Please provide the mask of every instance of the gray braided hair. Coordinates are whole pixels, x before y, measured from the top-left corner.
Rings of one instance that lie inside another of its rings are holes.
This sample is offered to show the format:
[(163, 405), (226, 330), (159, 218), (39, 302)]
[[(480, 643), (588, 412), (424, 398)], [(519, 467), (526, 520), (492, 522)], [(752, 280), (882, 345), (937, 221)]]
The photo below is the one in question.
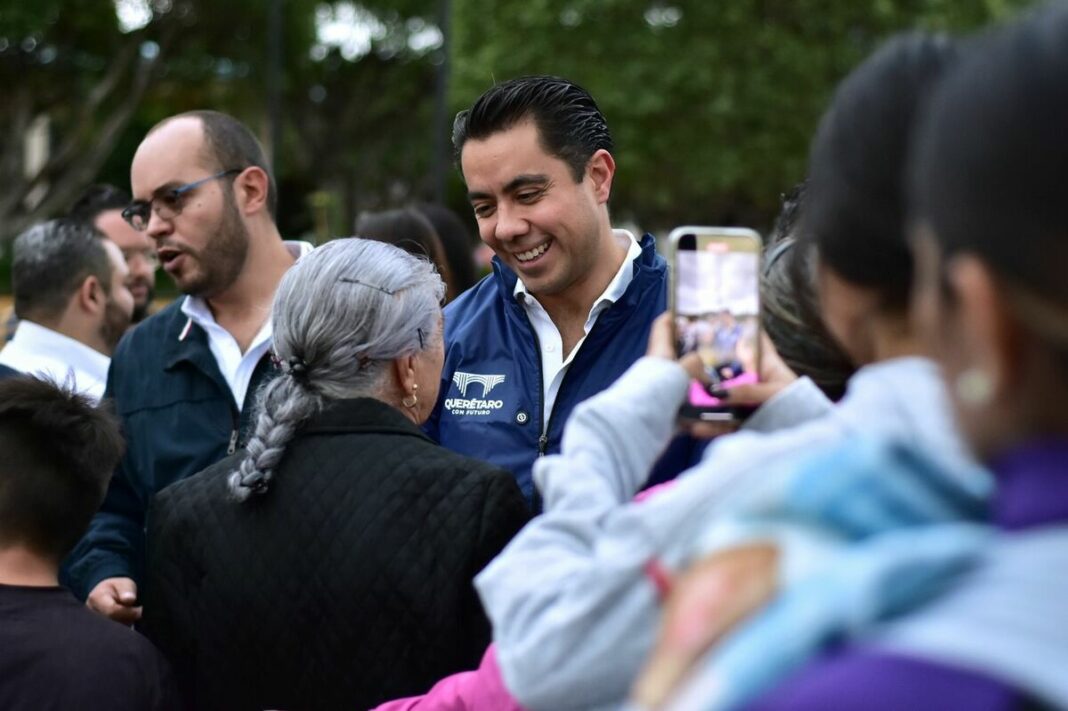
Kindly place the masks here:
[(272, 315), (274, 353), (282, 363), (283, 373), (262, 390), (256, 402), (256, 426), (240, 465), (229, 475), (229, 490), (239, 502), (265, 492), (288, 445), (300, 427), (330, 400), (364, 396), (379, 397), (392, 359), (417, 352), (437, 339), (444, 284), (431, 263), (389, 244), (356, 238), (333, 240), (301, 258), (283, 277), (275, 298)]

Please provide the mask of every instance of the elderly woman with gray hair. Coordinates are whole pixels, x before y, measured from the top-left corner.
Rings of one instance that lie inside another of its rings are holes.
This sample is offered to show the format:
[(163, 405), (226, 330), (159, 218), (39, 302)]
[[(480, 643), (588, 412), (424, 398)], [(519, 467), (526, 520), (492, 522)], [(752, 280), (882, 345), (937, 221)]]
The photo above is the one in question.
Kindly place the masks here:
[(366, 709), (383, 700), (423, 692), (445, 674), (475, 667), (490, 638), (490, 629), (471, 580), (527, 520), (527, 509), (514, 479), (501, 469), (451, 453), (432, 442), (418, 429), (435, 403), (443, 358), (440, 305), (444, 285), (430, 263), (385, 243), (347, 238), (328, 243), (301, 259), (282, 279), (273, 309), (274, 351), (282, 373), (260, 392), (254, 433), (245, 450), (158, 494), (149, 518), (149, 583), (146, 591), (144, 631), (171, 659), (190, 706), (199, 709)]

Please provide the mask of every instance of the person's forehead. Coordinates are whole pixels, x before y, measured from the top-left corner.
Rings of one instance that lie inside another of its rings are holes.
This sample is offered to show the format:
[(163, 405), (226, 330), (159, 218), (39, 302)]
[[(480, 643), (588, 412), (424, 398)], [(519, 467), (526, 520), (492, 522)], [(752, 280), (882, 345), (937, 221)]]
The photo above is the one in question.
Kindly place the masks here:
[(118, 245), (109, 239), (102, 239), (101, 242), (112, 264), (112, 268), (113, 272), (118, 272), (124, 276), (127, 270), (125, 260)]
[(118, 209), (104, 211), (99, 214), (94, 223), (96, 228), (121, 249), (139, 249), (153, 246), (152, 242), (144, 233), (134, 230), (122, 217), (122, 211)]
[(135, 198), (146, 199), (151, 192), (168, 183), (183, 183), (198, 177), (204, 169), (203, 151), (204, 141), (203, 127), (198, 118), (183, 117), (169, 121), (146, 136), (136, 151), (131, 167), (131, 186)]
[(521, 174), (535, 174), (567, 170), (567, 165), (560, 159), (546, 152), (541, 142), (537, 127), (532, 120), (526, 120), (479, 140), (471, 139), (466, 141), (461, 152), (461, 167), (470, 187), (471, 181), (492, 183), (499, 187)]

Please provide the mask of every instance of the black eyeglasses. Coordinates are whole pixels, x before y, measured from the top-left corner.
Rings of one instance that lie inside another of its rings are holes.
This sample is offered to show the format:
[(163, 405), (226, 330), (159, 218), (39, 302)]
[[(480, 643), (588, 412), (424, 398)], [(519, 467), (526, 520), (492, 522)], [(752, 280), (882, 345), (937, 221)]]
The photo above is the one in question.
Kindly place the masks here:
[(122, 216), (136, 231), (144, 231), (147, 227), (153, 211), (162, 219), (169, 220), (179, 215), (183, 210), (186, 196), (194, 189), (210, 181), (239, 174), (244, 170), (235, 168), (223, 171), (193, 182), (172, 188), (163, 188), (157, 191), (149, 201), (142, 200), (134, 201), (122, 211)]

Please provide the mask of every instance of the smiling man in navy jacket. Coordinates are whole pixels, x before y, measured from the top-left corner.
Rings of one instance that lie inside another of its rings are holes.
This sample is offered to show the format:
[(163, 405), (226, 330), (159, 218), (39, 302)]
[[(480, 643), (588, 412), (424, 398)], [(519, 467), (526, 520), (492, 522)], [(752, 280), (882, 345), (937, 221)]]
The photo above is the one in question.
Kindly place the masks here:
[(612, 140), (604, 117), (588, 92), (568, 80), (539, 76), (514, 79), (493, 87), (456, 117), (452, 138), (482, 239), (495, 253), (493, 273), (449, 305), (445, 313), (446, 355), (439, 400), (426, 429), (444, 446), (512, 470), (529, 502), (540, 508), (530, 469), (538, 456), (558, 451), (564, 424), (576, 404), (605, 388), (645, 352), (650, 323), (666, 308), (667, 269), (649, 234), (639, 242), (628, 231), (612, 229), (607, 205), (615, 172)]

